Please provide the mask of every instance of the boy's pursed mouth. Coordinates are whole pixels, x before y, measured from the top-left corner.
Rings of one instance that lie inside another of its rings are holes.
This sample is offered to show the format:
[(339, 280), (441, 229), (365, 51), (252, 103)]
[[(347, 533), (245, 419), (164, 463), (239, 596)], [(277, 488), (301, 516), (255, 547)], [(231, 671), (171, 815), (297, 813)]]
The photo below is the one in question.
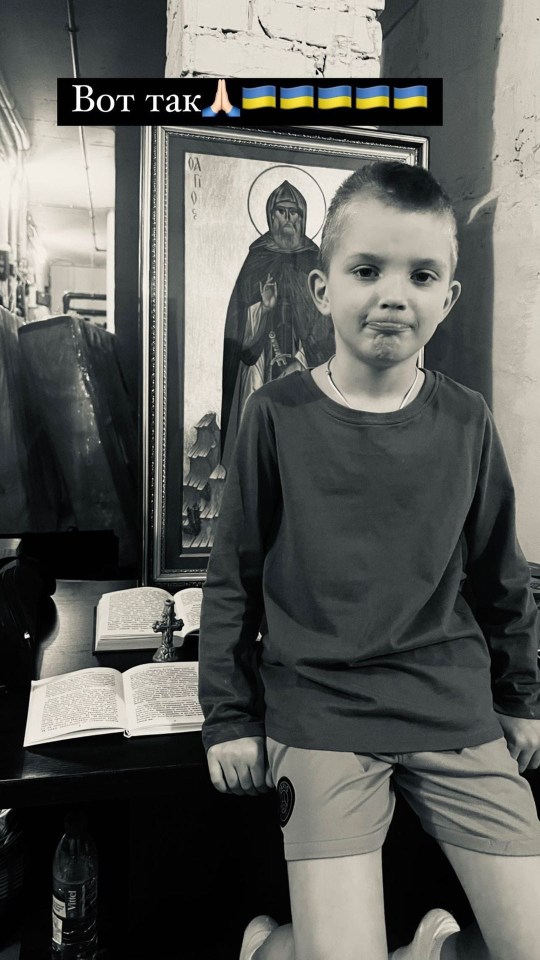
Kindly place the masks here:
[(377, 330), (391, 332), (400, 332), (410, 328), (410, 324), (402, 321), (386, 320), (377, 321), (368, 321), (366, 325)]

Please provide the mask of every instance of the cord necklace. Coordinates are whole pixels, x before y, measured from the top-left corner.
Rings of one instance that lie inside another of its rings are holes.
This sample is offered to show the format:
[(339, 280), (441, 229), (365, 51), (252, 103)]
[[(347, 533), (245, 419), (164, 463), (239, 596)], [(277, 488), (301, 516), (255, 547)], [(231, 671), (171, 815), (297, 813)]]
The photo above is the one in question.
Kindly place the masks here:
[[(354, 409), (345, 396), (336, 384), (331, 373), (331, 361), (335, 358), (335, 354), (329, 358), (326, 367), (326, 371), (330, 384), (334, 390), (350, 409)], [(415, 387), (418, 379), (419, 370), (418, 366), (416, 369), (415, 378), (403, 397), (398, 409), (401, 409), (405, 404)]]

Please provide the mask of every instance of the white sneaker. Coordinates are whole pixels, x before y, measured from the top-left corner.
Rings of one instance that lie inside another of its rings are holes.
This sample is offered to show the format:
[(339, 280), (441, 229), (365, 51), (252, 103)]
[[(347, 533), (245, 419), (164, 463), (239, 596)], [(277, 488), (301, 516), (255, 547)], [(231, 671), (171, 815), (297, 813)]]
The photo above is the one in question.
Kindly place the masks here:
[(252, 920), (248, 925), (245, 930), (240, 953), (239, 960), (251, 960), (255, 952), (278, 926), (278, 924), (274, 919), (267, 915), (260, 915)]
[(440, 953), (443, 942), (452, 934), (459, 932), (460, 927), (450, 913), (438, 908), (428, 912), (420, 922), (412, 942), (407, 946), (399, 948), (391, 954), (389, 960), (440, 960)]

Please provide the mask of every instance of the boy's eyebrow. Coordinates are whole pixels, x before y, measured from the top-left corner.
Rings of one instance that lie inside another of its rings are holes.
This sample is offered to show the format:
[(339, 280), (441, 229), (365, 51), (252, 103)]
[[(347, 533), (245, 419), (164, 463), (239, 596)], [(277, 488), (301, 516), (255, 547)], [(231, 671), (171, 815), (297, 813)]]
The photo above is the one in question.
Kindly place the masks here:
[(440, 259), (436, 259), (427, 257), (429, 258), (417, 258), (413, 263), (414, 265), (426, 267), (430, 267), (434, 269), (441, 269), (444, 265), (444, 261)]
[[(347, 257), (344, 266), (348, 266), (363, 260), (370, 261), (375, 261), (384, 263), (387, 258), (376, 253), (364, 251), (358, 251)], [(412, 266), (416, 267), (420, 266), (439, 270), (443, 268), (444, 264), (443, 260), (430, 257), (416, 257), (411, 262)]]

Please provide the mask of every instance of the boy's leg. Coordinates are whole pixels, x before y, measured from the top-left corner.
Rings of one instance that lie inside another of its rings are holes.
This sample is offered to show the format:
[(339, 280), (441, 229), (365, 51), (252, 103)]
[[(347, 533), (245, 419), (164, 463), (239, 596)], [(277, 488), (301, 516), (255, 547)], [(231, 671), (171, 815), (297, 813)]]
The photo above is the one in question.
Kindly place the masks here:
[(371, 853), (333, 858), (289, 861), (288, 869), (293, 925), (278, 928), (255, 953), (254, 960), (362, 960), (388, 960), (383, 901), (381, 854), (379, 850)]
[(389, 784), (393, 766), (391, 760), (351, 753), (302, 749), (279, 744), (268, 737), (267, 751), (279, 802), (279, 817), (283, 832), (288, 871), (293, 925), (273, 932), (254, 954), (257, 960), (387, 960), (382, 883), (381, 850), (394, 808), (394, 796)]
[[(467, 895), (481, 931), (481, 937), (473, 930), (467, 930), (446, 941), (442, 953), (442, 960), (532, 960), (537, 960), (540, 950), (540, 857), (515, 857), (481, 853), (441, 841), (441, 846), (453, 867)], [(482, 936), (488, 950), (482, 948)]]
[(530, 787), (520, 775), (517, 762), (511, 757), (504, 737), (477, 746), (447, 751), (403, 755), (396, 776), (409, 802), (418, 814), (428, 832), (438, 841), (454, 869), (467, 895), (479, 926), (448, 938), (442, 950), (442, 960), (534, 960), (540, 956), (540, 825)]

